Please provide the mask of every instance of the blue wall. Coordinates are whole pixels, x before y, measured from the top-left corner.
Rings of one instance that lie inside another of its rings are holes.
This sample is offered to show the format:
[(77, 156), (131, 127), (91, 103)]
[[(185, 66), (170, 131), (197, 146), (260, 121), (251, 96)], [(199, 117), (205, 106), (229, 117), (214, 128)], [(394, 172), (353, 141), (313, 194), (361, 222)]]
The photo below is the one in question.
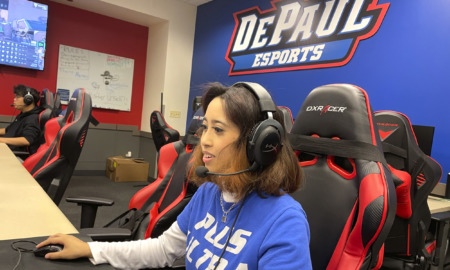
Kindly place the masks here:
[(229, 76), (230, 66), (226, 59), (229, 44), (232, 37), (235, 25), (233, 13), (257, 6), (263, 11), (273, 7), (268, 0), (216, 0), (198, 7), (190, 95), (190, 100), (202, 94), (201, 85), (208, 82), (218, 81), (228, 85), (238, 81), (252, 81), (260, 83), (269, 90), (277, 104), (289, 107), (295, 117), (308, 93), (316, 87), (331, 83), (348, 83), (360, 86), (367, 91), (373, 110), (392, 110), (401, 112), (408, 116), (414, 125), (436, 126), (431, 156), (441, 164), (444, 173), (441, 181), (446, 182), (447, 173), (450, 172), (450, 148), (447, 143), (450, 136), (450, 114), (448, 110), (450, 99), (449, 89), (450, 83), (450, 36), (448, 30), (450, 23), (450, 0), (417, 0), (411, 1), (379, 0), (377, 4), (390, 3), (387, 13), (377, 33), (373, 36), (360, 42), (352, 58), (346, 65), (339, 67), (233, 76)]

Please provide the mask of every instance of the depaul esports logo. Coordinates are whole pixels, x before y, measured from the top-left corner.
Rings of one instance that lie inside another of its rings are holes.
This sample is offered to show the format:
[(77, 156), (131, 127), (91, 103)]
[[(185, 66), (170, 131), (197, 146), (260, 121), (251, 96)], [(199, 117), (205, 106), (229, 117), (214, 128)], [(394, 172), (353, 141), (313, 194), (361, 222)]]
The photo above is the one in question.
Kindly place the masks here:
[(236, 75), (295, 70), (334, 67), (345, 65), (350, 61), (358, 45), (359, 41), (373, 36), (378, 30), (389, 7), (389, 3), (378, 5), (378, 0), (273, 0), (272, 4), (273, 8), (263, 11), (256, 7), (234, 13), (236, 25), (230, 42), (226, 59), (231, 65), (229, 75)]

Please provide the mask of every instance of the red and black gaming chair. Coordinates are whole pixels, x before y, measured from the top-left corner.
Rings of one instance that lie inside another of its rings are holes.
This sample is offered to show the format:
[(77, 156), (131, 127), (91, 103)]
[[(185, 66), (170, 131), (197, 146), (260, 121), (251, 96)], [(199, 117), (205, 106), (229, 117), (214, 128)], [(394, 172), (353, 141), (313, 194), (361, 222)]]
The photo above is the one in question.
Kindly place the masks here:
[(156, 110), (152, 112), (150, 119), (150, 125), (152, 136), (157, 153), (163, 145), (180, 140), (180, 136), (179, 132), (168, 125), (165, 120), (163, 116), (159, 111)]
[(420, 149), (415, 135), (408, 117), (400, 113), (391, 111), (381, 111), (376, 113), (374, 118), (377, 123), (384, 150), (386, 160), (393, 174), (397, 197), (397, 210), (394, 222), (385, 244), (385, 261), (383, 265), (383, 269), (424, 269), (429, 266), (433, 244), (433, 239), (426, 239), (431, 220), (431, 214), (427, 202), (428, 196), (439, 181), (442, 175), (442, 170), (439, 164)]
[(45, 126), (45, 143), (39, 148), (37, 152), (26, 159), (23, 164), (30, 173), (48, 194), (57, 205), (60, 201), (69, 182), (83, 147), (88, 128), (92, 108), (90, 95), (82, 88), (75, 90), (71, 98), (67, 107), (67, 112), (64, 117), (58, 117), (50, 119)]
[[(129, 210), (102, 228), (91, 228), (95, 222), (95, 216), (98, 206), (112, 205), (113, 201), (97, 198), (87, 197), (75, 198), (67, 198), (66, 201), (76, 203), (82, 206), (81, 221), (81, 232), (88, 235), (94, 240), (105, 241), (135, 239), (141, 239), (157, 237), (170, 227), (187, 204), (196, 190), (195, 186), (189, 182), (192, 169), (188, 169), (191, 156), (195, 146), (199, 143), (196, 133), (203, 120), (203, 113), (201, 108), (193, 117), (185, 137), (181, 140), (166, 144), (160, 148), (158, 160), (158, 176), (155, 181), (138, 191), (131, 199), (129, 205)], [(116, 228), (124, 228), (123, 223), (136, 218), (136, 212), (143, 216), (135, 228), (135, 233), (133, 234), (127, 229), (124, 230)], [(140, 211), (128, 212), (139, 208)]]
[(203, 119), (203, 112), (200, 108), (194, 115), (188, 128), (186, 135), (182, 140), (166, 144), (160, 148), (158, 163), (158, 178), (151, 184), (138, 191), (130, 200), (129, 209), (136, 208), (149, 213), (134, 237), (136, 239), (152, 238), (157, 237), (170, 227), (187, 204), (197, 189), (196, 186), (189, 182), (190, 176), (193, 172), (192, 168), (188, 169), (192, 153), (195, 147), (199, 142), (196, 132), (201, 126)]
[(373, 119), (372, 111), (367, 94), (364, 90), (356, 86), (345, 84), (332, 84), (316, 88), (307, 96), (296, 118), (288, 138), (297, 154), (304, 172), (305, 180), (303, 187), (291, 195), (300, 202), (306, 213), (310, 228), (310, 247), (313, 269), (343, 269), (347, 270), (358, 269), (379, 269), (383, 258), (383, 245), (394, 219), (396, 206), (395, 188), (385, 160), (376, 124)]

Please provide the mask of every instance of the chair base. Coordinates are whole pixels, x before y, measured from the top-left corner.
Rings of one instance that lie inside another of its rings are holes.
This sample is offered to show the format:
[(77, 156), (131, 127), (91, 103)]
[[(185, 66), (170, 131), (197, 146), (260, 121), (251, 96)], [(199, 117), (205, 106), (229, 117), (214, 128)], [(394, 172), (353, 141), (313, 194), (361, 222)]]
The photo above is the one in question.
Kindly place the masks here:
[(419, 258), (415, 260), (410, 258), (391, 257), (387, 257), (385, 256), (384, 258), (382, 267), (379, 269), (386, 270), (422, 270), (429, 269), (429, 265), (425, 259), (426, 258)]

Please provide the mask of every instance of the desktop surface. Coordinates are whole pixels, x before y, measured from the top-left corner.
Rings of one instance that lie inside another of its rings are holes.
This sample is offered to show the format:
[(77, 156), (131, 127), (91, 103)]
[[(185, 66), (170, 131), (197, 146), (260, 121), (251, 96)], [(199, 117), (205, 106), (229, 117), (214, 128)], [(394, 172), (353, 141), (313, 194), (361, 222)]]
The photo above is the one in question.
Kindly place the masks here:
[(58, 233), (78, 233), (76, 229), (50, 198), (42, 188), (23, 166), (5, 143), (0, 143), (0, 213), (2, 213), (3, 220), (0, 224), (0, 240), (43, 236)]

